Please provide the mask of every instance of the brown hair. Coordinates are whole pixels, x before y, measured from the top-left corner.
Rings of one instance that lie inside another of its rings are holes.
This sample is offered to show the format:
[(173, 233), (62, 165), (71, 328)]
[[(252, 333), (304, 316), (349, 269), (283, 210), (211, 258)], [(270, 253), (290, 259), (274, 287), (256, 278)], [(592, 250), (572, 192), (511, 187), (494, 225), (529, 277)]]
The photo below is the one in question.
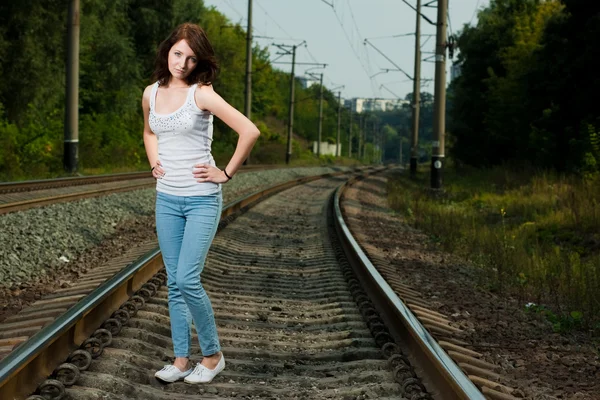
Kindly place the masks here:
[(165, 85), (170, 81), (171, 74), (168, 68), (168, 54), (173, 45), (183, 39), (185, 39), (197, 58), (197, 63), (195, 68), (185, 79), (186, 83), (190, 85), (197, 83), (209, 85), (216, 79), (218, 72), (218, 65), (213, 48), (204, 30), (196, 24), (188, 23), (183, 23), (173, 30), (171, 33), (158, 47), (155, 68), (152, 78), (153, 81), (158, 81), (160, 85)]

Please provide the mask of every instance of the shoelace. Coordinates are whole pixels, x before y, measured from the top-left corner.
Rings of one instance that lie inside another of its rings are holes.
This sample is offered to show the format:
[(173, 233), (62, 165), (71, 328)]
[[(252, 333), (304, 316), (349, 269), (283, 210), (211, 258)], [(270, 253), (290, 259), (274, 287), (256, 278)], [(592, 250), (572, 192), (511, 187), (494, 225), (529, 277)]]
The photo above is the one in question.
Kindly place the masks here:
[(168, 372), (176, 372), (180, 373), (181, 371), (173, 365), (165, 365), (161, 371)]
[(199, 374), (201, 375), (203, 370), (207, 369), (206, 367), (199, 363), (197, 363), (197, 364), (192, 373), (192, 374), (197, 375), (195, 374)]

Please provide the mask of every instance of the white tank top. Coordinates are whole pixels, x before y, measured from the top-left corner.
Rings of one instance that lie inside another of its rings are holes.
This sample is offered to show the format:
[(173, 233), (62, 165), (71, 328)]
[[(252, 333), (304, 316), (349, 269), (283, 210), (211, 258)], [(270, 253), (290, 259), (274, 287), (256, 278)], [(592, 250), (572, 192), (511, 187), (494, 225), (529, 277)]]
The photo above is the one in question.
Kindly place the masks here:
[(164, 177), (157, 180), (157, 191), (176, 196), (194, 196), (214, 194), (221, 190), (221, 185), (210, 182), (197, 183), (192, 171), (194, 165), (200, 163), (207, 163), (215, 167), (215, 162), (211, 154), (211, 145), (213, 138), (213, 114), (209, 111), (199, 109), (195, 102), (194, 96), (198, 83), (190, 87), (184, 104), (177, 110), (169, 114), (156, 114), (155, 109), (155, 101), (159, 85), (157, 81), (152, 88), (150, 99), (149, 126), (158, 139), (158, 155), (165, 173)]

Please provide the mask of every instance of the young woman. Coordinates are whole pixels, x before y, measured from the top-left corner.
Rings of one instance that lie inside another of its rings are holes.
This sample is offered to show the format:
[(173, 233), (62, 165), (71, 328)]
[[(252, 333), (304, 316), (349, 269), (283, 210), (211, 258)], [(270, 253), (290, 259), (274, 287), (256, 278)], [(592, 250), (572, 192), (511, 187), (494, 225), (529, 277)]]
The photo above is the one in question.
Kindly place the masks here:
[[(154, 75), (155, 83), (144, 90), (142, 102), (144, 117), (144, 143), (153, 176), (157, 179), (156, 218), (157, 235), (168, 277), (168, 299), (175, 362), (156, 372), (155, 377), (166, 382), (174, 382), (181, 379), (188, 383), (209, 383), (226, 365), (221, 352), (211, 302), (202, 286), (200, 277), (209, 248), (217, 229), (222, 207), (221, 185), (231, 179), (249, 154), (259, 135), (259, 131), (254, 124), (220, 97), (211, 86), (217, 74), (217, 64), (213, 49), (204, 31), (197, 25), (187, 23), (179, 26), (159, 45)], [(240, 135), (236, 149), (230, 161), (222, 171), (216, 167), (211, 151), (214, 114)], [(191, 342), (191, 320), (194, 321), (203, 357), (202, 361), (192, 368), (189, 361)]]

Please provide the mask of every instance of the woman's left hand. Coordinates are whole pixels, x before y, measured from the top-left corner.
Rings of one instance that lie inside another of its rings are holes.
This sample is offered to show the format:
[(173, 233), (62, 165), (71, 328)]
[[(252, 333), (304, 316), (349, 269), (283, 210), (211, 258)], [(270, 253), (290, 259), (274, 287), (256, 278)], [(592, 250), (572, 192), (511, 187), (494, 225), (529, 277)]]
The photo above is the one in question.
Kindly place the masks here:
[(193, 175), (198, 183), (208, 182), (219, 183), (225, 183), (229, 180), (222, 170), (208, 164), (195, 164), (193, 170)]

